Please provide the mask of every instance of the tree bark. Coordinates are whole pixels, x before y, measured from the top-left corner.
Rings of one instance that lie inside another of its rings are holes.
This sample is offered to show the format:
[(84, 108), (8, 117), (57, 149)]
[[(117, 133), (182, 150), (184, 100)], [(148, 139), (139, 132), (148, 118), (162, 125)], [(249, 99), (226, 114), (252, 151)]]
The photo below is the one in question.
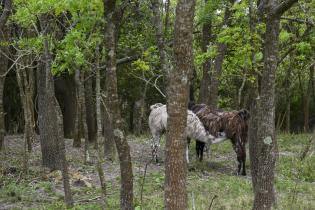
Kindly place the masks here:
[(123, 13), (124, 9), (122, 6), (116, 7), (116, 0), (104, 0), (104, 7), (108, 9), (105, 10), (106, 23), (105, 34), (105, 41), (107, 62), (106, 67), (106, 79), (105, 83), (106, 87), (106, 98), (105, 103), (108, 110), (110, 123), (112, 126), (112, 133), (114, 137), (120, 163), (121, 180), (120, 203), (120, 208), (123, 209), (129, 210), (133, 209), (133, 175), (131, 158), (130, 153), (130, 149), (123, 129), (120, 106), (118, 95), (117, 84), (117, 78), (116, 51), (116, 47), (118, 39), (118, 33), (120, 22), (123, 17)]
[(100, 144), (102, 141), (102, 124), (101, 103), (101, 98), (100, 77), (100, 68), (99, 63), (100, 53), (99, 46), (97, 43), (95, 52), (96, 62), (96, 75), (95, 79), (96, 79), (95, 85), (96, 99), (96, 116), (97, 134), (95, 143), (97, 151), (97, 162), (96, 169), (97, 169), (101, 185), (101, 191), (102, 203), (104, 210), (106, 207), (106, 186), (103, 168), (102, 166), (104, 161), (103, 162), (103, 158)]
[[(0, 54), (0, 151), (4, 149), (4, 141), (5, 129), (5, 125), (4, 116), (5, 116), (3, 104), (3, 95), (4, 89), (5, 75), (4, 75), (7, 70), (8, 66), (8, 60), (4, 55)], [(0, 40), (2, 41), (8, 40), (8, 29), (6, 28), (2, 28), (2, 30), (0, 30)], [(8, 48), (1, 45), (0, 46), (0, 50), (8, 54)]]
[(290, 64), (288, 71), (287, 69), (286, 76), (285, 84), (286, 96), (286, 122), (285, 131), (288, 133), (290, 133), (290, 124), (291, 106), (291, 85), (290, 80), (292, 67), (290, 62)]
[(280, 16), (293, 5), (298, 0), (288, 0), (278, 3), (277, 0), (271, 0), (269, 1), (260, 1), (258, 7), (260, 18), (264, 20), (266, 27), (266, 31), (264, 37), (264, 61), (260, 90), (260, 98), (258, 102), (258, 116), (257, 139), (251, 140), (252, 144), (251, 147), (255, 147), (257, 152), (250, 157), (257, 161), (256, 162), (255, 166), (251, 166), (257, 169), (253, 174), (254, 203), (253, 208), (255, 210), (260, 210), (271, 209), (276, 202), (276, 199), (274, 185), (274, 172), (276, 160), (278, 155), (277, 142), (275, 136), (275, 76), (278, 60), (278, 48), (280, 24)]
[(49, 40), (51, 29), (48, 15), (43, 15), (40, 19), (40, 24), (42, 29), (46, 28), (43, 32), (44, 38), (43, 42), (44, 50), (41, 61), (41, 67), (38, 71), (38, 106), (40, 139), (42, 154), (43, 165), (48, 167), (53, 170), (58, 169), (62, 172), (63, 181), (65, 197), (64, 197), (67, 208), (73, 207), (73, 201), (70, 187), (70, 183), (67, 164), (64, 137), (62, 115), (60, 107), (55, 96), (53, 76), (51, 72), (52, 56), (50, 51)]
[(92, 76), (92, 73), (88, 73), (87, 76), (85, 83), (85, 94), (86, 108), (87, 122), (88, 130), (88, 134), (89, 142), (95, 142), (96, 138), (97, 127), (96, 124), (96, 111), (95, 100), (93, 97), (94, 93), (93, 88), (93, 80), (94, 76)]
[[(78, 119), (77, 126), (78, 126), (83, 130), (79, 133), (83, 133), (84, 137), (85, 146), (84, 147), (84, 163), (86, 164), (90, 161), (89, 158), (89, 149), (88, 130), (87, 123), (86, 106), (85, 95), (84, 84), (84, 80), (85, 76), (84, 72), (80, 72), (80, 70), (76, 70), (75, 74), (75, 78), (77, 87), (77, 104), (79, 108), (80, 106), (80, 113), (77, 113), (77, 116), (81, 116)], [(80, 145), (81, 143), (81, 138), (80, 141)]]
[[(24, 118), (24, 134), (25, 140), (27, 143), (28, 152), (31, 152), (32, 148), (32, 144), (35, 140), (34, 111), (33, 99), (34, 93), (34, 85), (35, 87), (34, 78), (34, 71), (32, 68), (28, 69), (21, 69), (19, 65), (17, 65), (16, 72), (17, 80), (18, 84), (23, 108)], [(22, 66), (23, 65), (25, 66), (28, 65), (32, 65), (27, 62), (23, 62)], [(24, 58), (21, 60), (26, 60), (29, 58)]]
[(40, 136), (40, 140), (42, 156), (43, 165), (53, 170), (60, 169), (60, 151), (58, 147), (58, 141), (59, 136), (58, 132), (58, 128), (55, 109), (54, 105), (53, 80), (50, 70), (51, 56), (52, 55), (44, 53), (41, 65), (38, 69), (37, 76), (38, 74), (38, 79), (37, 83), (38, 85), (37, 89), (38, 95), (38, 119)]
[[(199, 104), (203, 103), (205, 104), (209, 104), (210, 94), (210, 80), (211, 82), (210, 76), (211, 64), (211, 60), (209, 57), (202, 65), (202, 70), (203, 74), (200, 86), (200, 89), (198, 102)], [(209, 46), (212, 32), (212, 24), (210, 20), (206, 20), (208, 21), (204, 23), (202, 27), (202, 52), (205, 53), (206, 53), (208, 49), (208, 44)], [(206, 5), (208, 1), (209, 0), (205, 0)]]
[(74, 138), (75, 128), (76, 111), (77, 107), (76, 90), (76, 86), (75, 82), (74, 75), (66, 73), (60, 76), (59, 76), (57, 80), (55, 80), (55, 91), (57, 99), (60, 105), (62, 110), (63, 118), (64, 136), (67, 138)]
[(258, 130), (258, 139), (257, 146), (259, 154), (257, 167), (258, 171), (256, 179), (257, 183), (255, 189), (254, 209), (270, 209), (275, 202), (274, 173), (275, 164), (278, 152), (277, 149), (277, 144), (275, 136), (275, 72), (277, 65), (278, 43), (280, 20), (277, 18), (267, 16), (266, 21), (266, 28), (264, 52), (264, 67), (262, 75), (260, 100), (260, 104), (258, 113), (259, 117)]
[(307, 88), (305, 93), (304, 94), (304, 132), (309, 132), (310, 130), (309, 126), (310, 110), (310, 103), (312, 88), (312, 79), (314, 76), (314, 69), (310, 67), (309, 70), (309, 79)]
[[(169, 75), (170, 65), (167, 56), (165, 41), (165, 37), (163, 36), (167, 33), (168, 19), (165, 23), (165, 29), (163, 34), (163, 25), (161, 12), (163, 4), (163, 0), (151, 0), (152, 9), (153, 15), (152, 23), (154, 27), (157, 45), (159, 52), (161, 69), (163, 74), (167, 76)], [(167, 77), (166, 80), (168, 81)]]
[(167, 103), (168, 119), (166, 137), (166, 150), (165, 173), (165, 209), (187, 209), (186, 173), (187, 165), (185, 155), (185, 151), (187, 144), (185, 133), (187, 118), (187, 108), (189, 96), (189, 79), (191, 75), (193, 66), (193, 55), (192, 42), (193, 22), (195, 6), (195, 1), (179, 0), (176, 7), (174, 50), (174, 59), (175, 65), (169, 76), (172, 80), (168, 87), (168, 96)]
[[(4, 116), (5, 116), (3, 104), (3, 95), (5, 78), (5, 74), (8, 69), (8, 58), (0, 52), (0, 151), (4, 149), (4, 143), (5, 127), (5, 123)], [(9, 41), (10, 30), (9, 26), (5, 25), (9, 16), (11, 12), (12, 3), (11, 0), (5, 0), (3, 3), (3, 11), (0, 17), (0, 50), (8, 56), (9, 54), (9, 46), (6, 46), (5, 42)]]
[(146, 109), (145, 108), (145, 103), (148, 86), (148, 82), (146, 82), (140, 99), (134, 103), (133, 114), (133, 130), (136, 135), (138, 135), (143, 134), (145, 118)]
[[(1, 152), (4, 148), (4, 142), (5, 128), (4, 115), (5, 115), (3, 107), (3, 95), (4, 85), (5, 77), (0, 77), (0, 150)], [(0, 69), (2, 68), (4, 67), (0, 62), (0, 68)], [(1, 55), (0, 57), (0, 61), (3, 61)], [(0, 70), (0, 71), (0, 75), (2, 71)]]
[[(215, 59), (214, 64), (214, 68), (212, 72), (210, 86), (210, 98), (209, 105), (213, 107), (217, 107), (218, 103), (218, 99), (219, 81), (222, 71), (223, 63), (225, 55), (227, 51), (227, 45), (224, 43), (218, 43), (217, 46), (218, 53)], [(229, 0), (227, 3), (226, 10), (225, 8), (224, 18), (223, 22), (222, 27), (227, 27), (231, 25), (231, 19), (232, 13), (231, 8), (233, 5), (235, 1), (233, 0)]]
[(80, 71), (76, 69), (75, 74), (76, 93), (76, 98), (77, 106), (75, 122), (74, 136), (73, 143), (73, 147), (81, 147), (82, 128), (82, 123), (84, 119), (82, 117), (82, 101), (81, 94), (82, 96), (81, 89), (81, 84), (82, 86), (80, 79)]

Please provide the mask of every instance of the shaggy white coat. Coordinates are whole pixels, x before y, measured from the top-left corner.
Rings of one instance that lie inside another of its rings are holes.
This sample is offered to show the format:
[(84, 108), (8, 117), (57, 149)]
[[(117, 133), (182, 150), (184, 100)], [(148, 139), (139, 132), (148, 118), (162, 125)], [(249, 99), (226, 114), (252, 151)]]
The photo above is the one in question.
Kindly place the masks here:
[[(160, 145), (160, 140), (161, 136), (167, 128), (167, 120), (168, 116), (166, 106), (160, 103), (158, 103), (150, 106), (151, 112), (149, 116), (149, 125), (150, 129), (153, 139), (153, 149), (152, 153), (155, 159), (157, 157), (157, 150)], [(192, 139), (194, 139), (208, 144), (217, 143), (221, 141), (226, 139), (224, 135), (217, 138), (208, 133), (202, 123), (199, 119), (196, 114), (189, 110), (187, 110), (187, 126), (185, 132), (186, 136)], [(188, 162), (188, 146), (186, 152), (186, 157)]]

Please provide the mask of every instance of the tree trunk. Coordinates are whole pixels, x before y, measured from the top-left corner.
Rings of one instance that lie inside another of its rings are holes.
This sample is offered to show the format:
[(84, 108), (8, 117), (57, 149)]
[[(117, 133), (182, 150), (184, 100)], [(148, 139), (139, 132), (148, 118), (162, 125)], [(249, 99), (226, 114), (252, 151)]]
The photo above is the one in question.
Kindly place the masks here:
[(113, 161), (116, 159), (116, 153), (115, 142), (112, 130), (113, 130), (112, 125), (110, 121), (110, 114), (109, 109), (107, 105), (106, 105), (104, 106), (103, 107), (104, 111), (103, 112), (103, 121), (104, 139), (104, 154), (106, 159)]
[(64, 136), (67, 138), (74, 138), (75, 128), (76, 111), (77, 107), (76, 90), (76, 86), (74, 76), (67, 73), (64, 74), (58, 77), (58, 80), (55, 80), (55, 88), (56, 96), (60, 105), (62, 110), (63, 118)]
[[(88, 130), (87, 124), (86, 105), (85, 97), (84, 84), (84, 72), (80, 72), (80, 70), (76, 70), (75, 74), (75, 78), (77, 87), (77, 107), (80, 107), (80, 113), (77, 113), (77, 116), (81, 116), (76, 120), (78, 120), (76, 127), (78, 126), (82, 131), (79, 133), (83, 133), (85, 141), (84, 139), (85, 144), (84, 151), (84, 162), (86, 165), (89, 161), (89, 149)], [(79, 141), (81, 145), (81, 138)]]
[(82, 128), (82, 123), (84, 119), (83, 120), (82, 113), (82, 101), (81, 94), (82, 96), (81, 89), (81, 84), (82, 86), (80, 79), (80, 72), (81, 71), (77, 70), (75, 72), (76, 94), (77, 108), (76, 112), (75, 125), (74, 133), (73, 146), (76, 147), (81, 147)]
[[(204, 62), (202, 66), (202, 70), (203, 74), (202, 75), (202, 79), (200, 85), (200, 89), (198, 102), (199, 104), (203, 103), (205, 104), (209, 104), (210, 92), (210, 81), (211, 59), (209, 58)], [(212, 31), (212, 25), (211, 20), (207, 20), (207, 22), (203, 24), (202, 29), (202, 53), (206, 53), (208, 49), (208, 46), (210, 43)], [(205, 4), (207, 4), (208, 0), (205, 0)]]
[[(58, 146), (61, 134), (58, 133), (60, 129), (58, 124), (55, 103), (54, 86), (53, 77), (51, 71), (52, 56), (49, 50), (49, 45), (47, 37), (44, 41), (44, 50), (41, 61), (41, 65), (38, 69), (38, 85), (37, 89), (38, 93), (38, 118), (42, 156), (43, 165), (51, 169), (51, 170), (60, 169), (61, 164), (60, 163), (61, 158), (60, 154), (60, 150)], [(46, 25), (47, 22), (44, 17), (41, 21), (41, 25)], [(45, 33), (48, 34), (47, 30)]]
[(55, 96), (53, 76), (51, 72), (52, 56), (50, 52), (49, 39), (50, 28), (47, 15), (43, 15), (40, 19), (40, 24), (42, 29), (45, 28), (44, 33), (44, 51), (42, 56), (41, 65), (44, 68), (39, 68), (38, 73), (38, 105), (40, 138), (42, 154), (43, 165), (48, 167), (53, 170), (59, 168), (62, 172), (63, 181), (65, 196), (65, 201), (67, 208), (71, 208), (73, 205), (73, 201), (70, 186), (66, 156), (63, 127), (62, 115), (60, 107)]
[(195, 6), (195, 1), (180, 0), (177, 4), (176, 9), (174, 52), (174, 59), (175, 65), (169, 76), (172, 80), (168, 87), (168, 98), (167, 103), (168, 119), (166, 137), (166, 150), (165, 173), (165, 209), (187, 209), (186, 173), (187, 165), (185, 155), (185, 151), (187, 144), (185, 133), (187, 118), (187, 107), (189, 96), (189, 79), (191, 75), (193, 66), (193, 55), (192, 42), (193, 22)]
[(242, 101), (244, 102), (244, 100), (242, 100), (244, 98), (243, 94), (246, 81), (246, 74), (244, 70), (243, 75), (242, 82), (240, 87), (238, 91), (238, 109), (241, 109), (244, 105), (245, 103), (242, 103)]
[(285, 131), (288, 133), (290, 133), (290, 123), (291, 107), (291, 85), (290, 81), (291, 73), (291, 63), (290, 66), (286, 73), (285, 89), (286, 91), (286, 122)]
[(101, 190), (102, 204), (104, 209), (106, 208), (105, 203), (106, 205), (106, 186), (103, 168), (102, 166), (104, 161), (103, 162), (103, 158), (100, 143), (102, 140), (102, 124), (101, 103), (101, 98), (100, 77), (100, 72), (99, 61), (100, 53), (99, 46), (97, 43), (96, 48), (95, 54), (96, 60), (96, 75), (95, 79), (96, 79), (95, 87), (96, 97), (96, 116), (97, 134), (95, 143), (97, 150), (97, 164), (96, 166), (98, 173), (101, 185)]
[(87, 122), (88, 130), (88, 134), (89, 142), (95, 142), (96, 138), (97, 127), (96, 126), (96, 111), (95, 100), (93, 97), (94, 93), (93, 88), (93, 81), (94, 75), (92, 78), (92, 73), (89, 73), (85, 82), (85, 94), (86, 108)]
[(304, 132), (309, 132), (310, 129), (309, 128), (310, 109), (310, 101), (312, 89), (312, 79), (314, 76), (314, 70), (315, 69), (311, 68), (309, 70), (309, 78), (308, 85), (306, 91), (308, 91), (304, 93)]
[(255, 147), (257, 152), (254, 157), (257, 161), (256, 165), (257, 169), (257, 174), (253, 173), (254, 202), (253, 209), (256, 210), (260, 210), (271, 209), (276, 202), (274, 183), (274, 172), (276, 160), (278, 155), (277, 142), (275, 135), (275, 75), (278, 59), (278, 48), (280, 24), (280, 16), (293, 5), (298, 0), (287, 0), (278, 4), (277, 0), (271, 0), (269, 1), (260, 1), (258, 8), (259, 13), (261, 18), (265, 21), (266, 29), (264, 40), (264, 65), (262, 73), (260, 92), (260, 98), (258, 108), (258, 120), (259, 118), (257, 133), (257, 141), (253, 142), (252, 146)]
[(145, 102), (148, 85), (148, 84), (146, 81), (144, 89), (141, 95), (141, 99), (137, 101), (134, 103), (133, 118), (133, 126), (134, 124), (133, 130), (136, 135), (144, 134), (143, 133), (144, 127), (145, 115), (146, 111), (145, 108)]
[[(5, 115), (3, 107), (3, 95), (4, 85), (5, 77), (1, 77), (0, 75), (0, 151), (4, 150), (4, 140), (5, 130), (4, 115)], [(1, 68), (5, 68), (3, 67), (5, 66), (0, 63), (0, 74), (2, 74)], [(0, 62), (3, 61), (2, 57), (0, 55)]]
[[(4, 118), (5, 116), (3, 104), (3, 94), (4, 90), (5, 74), (8, 69), (8, 58), (4, 55), (1, 53), (0, 54), (0, 151), (4, 149), (4, 143), (5, 127), (5, 123)], [(4, 42), (8, 41), (10, 32), (9, 29), (10, 28), (6, 26), (0, 27), (0, 50), (8, 56), (9, 55), (9, 51), (8, 46), (6, 46), (2, 44), (1, 43)]]
[(274, 177), (274, 172), (275, 164), (278, 153), (277, 148), (277, 144), (275, 136), (275, 73), (277, 65), (278, 41), (280, 22), (279, 18), (269, 17), (266, 18), (266, 30), (264, 52), (264, 69), (262, 74), (260, 102), (258, 113), (259, 117), (258, 130), (258, 138), (257, 147), (259, 152), (258, 163), (257, 165), (258, 171), (256, 179), (257, 183), (255, 189), (254, 209), (271, 209), (271, 207), (275, 202)]
[[(164, 33), (167, 33), (167, 22), (165, 22), (165, 29), (163, 34), (163, 26), (162, 17), (161, 13), (163, 5), (163, 1), (161, 0), (151, 0), (153, 15), (152, 23), (154, 27), (157, 45), (159, 52), (161, 69), (163, 74), (167, 76), (169, 75), (170, 65), (167, 56)], [(168, 81), (168, 79), (165, 80)]]
[[(32, 66), (32, 64), (31, 55), (23, 55), (25, 56), (21, 58), (22, 62), (21, 64), (16, 66), (16, 75), (22, 104), (24, 116), (24, 133), (25, 141), (27, 142), (27, 146), (28, 152), (31, 152), (32, 148), (32, 144), (35, 140), (35, 130), (34, 103), (33, 103), (35, 83), (34, 69), (32, 68), (22, 68), (21, 70), (21, 66)], [(18, 52), (19, 56), (20, 52)]]
[(50, 70), (50, 66), (51, 58), (50, 54), (44, 54), (43, 57), (41, 66), (38, 70), (38, 83), (37, 81), (38, 86), (37, 90), (38, 94), (38, 119), (40, 136), (40, 140), (42, 156), (43, 165), (53, 170), (60, 168), (60, 152), (58, 146), (58, 136), (56, 130), (58, 128), (55, 110), (54, 103), (54, 99), (53, 86), (53, 79)]
[(120, 106), (118, 95), (117, 85), (116, 46), (118, 37), (118, 33), (120, 22), (123, 17), (123, 8), (115, 6), (116, 2), (115, 0), (104, 0), (104, 5), (107, 9), (105, 11), (106, 18), (105, 41), (107, 62), (106, 67), (106, 79), (105, 83), (106, 87), (106, 98), (105, 103), (108, 110), (110, 123), (112, 127), (112, 134), (113, 134), (120, 162), (121, 181), (120, 204), (120, 208), (126, 210), (133, 209), (133, 175), (131, 158), (130, 153), (130, 149), (123, 129)]
[[(218, 53), (215, 59), (214, 66), (214, 68), (212, 72), (210, 86), (210, 99), (209, 104), (213, 107), (217, 107), (218, 103), (218, 99), (219, 81), (220, 76), (221, 76), (224, 58), (227, 50), (227, 45), (224, 43), (218, 43), (217, 45)], [(226, 6), (223, 23), (222, 25), (223, 27), (227, 27), (231, 25), (231, 18), (232, 14), (231, 7), (233, 6), (234, 0), (230, 0), (226, 3), (229, 4)]]

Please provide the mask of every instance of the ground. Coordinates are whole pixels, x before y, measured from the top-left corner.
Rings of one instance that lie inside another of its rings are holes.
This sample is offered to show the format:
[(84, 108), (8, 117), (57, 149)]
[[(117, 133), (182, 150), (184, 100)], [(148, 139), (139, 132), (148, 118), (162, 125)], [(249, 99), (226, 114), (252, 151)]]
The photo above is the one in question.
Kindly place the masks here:
[[(35, 143), (30, 158), (28, 175), (23, 173), (23, 135), (14, 135), (5, 137), (6, 145), (6, 152), (0, 154), (0, 209), (65, 209), (63, 201), (63, 192), (61, 174), (57, 171), (49, 173), (41, 167), (39, 143)], [(245, 177), (235, 175), (236, 165), (236, 159), (230, 143), (227, 141), (221, 144), (211, 146), (211, 152), (202, 163), (195, 160), (194, 144), (190, 149), (190, 161), (187, 181), (188, 185), (188, 191), (189, 209), (208, 210), (212, 201), (212, 209), (229, 209), (233, 210), (244, 209), (251, 209), (253, 198), (250, 175)], [(307, 147), (312, 136), (308, 134), (290, 135), (278, 135), (279, 153), (279, 159), (277, 163), (276, 177), (277, 209), (311, 210), (315, 208), (315, 140)], [(159, 153), (161, 160), (161, 164), (149, 164), (144, 182), (143, 181), (145, 166), (151, 157), (149, 136), (136, 137), (131, 135), (127, 137), (131, 148), (133, 164), (135, 205), (136, 209), (150, 210), (163, 209), (164, 162), (163, 145)], [(72, 191), (74, 196), (75, 205), (74, 209), (100, 209), (99, 201), (100, 197), (99, 182), (95, 168), (95, 164), (83, 165), (83, 148), (72, 148), (72, 140), (66, 139), (67, 158), (69, 161)], [(119, 165), (117, 159), (113, 162), (107, 160), (104, 165), (107, 188), (107, 202), (110, 209), (119, 209)], [(95, 162), (95, 152), (92, 147), (92, 158)], [(250, 174), (248, 159), (247, 164), (247, 172)], [(305, 153), (305, 158), (301, 158)]]

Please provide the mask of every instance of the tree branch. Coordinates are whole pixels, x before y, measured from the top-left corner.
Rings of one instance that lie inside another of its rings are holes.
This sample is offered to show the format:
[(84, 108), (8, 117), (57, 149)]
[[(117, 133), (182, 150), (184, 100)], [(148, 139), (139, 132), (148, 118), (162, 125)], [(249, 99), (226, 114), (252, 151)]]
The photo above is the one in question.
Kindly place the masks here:
[(0, 28), (2, 28), (5, 24), (6, 23), (9, 16), (11, 12), (12, 6), (12, 0), (4, 0), (4, 5), (3, 12), (0, 17)]
[(128, 56), (117, 60), (117, 65), (119, 65), (131, 62), (136, 60), (140, 58), (140, 54), (137, 54), (133, 56)]
[(298, 0), (286, 0), (282, 2), (277, 6), (276, 7), (273, 11), (273, 14), (277, 16), (280, 16), (289, 9), (294, 5), (292, 4), (294, 4), (298, 2)]
[(285, 20), (286, 20), (299, 23), (309, 25), (314, 27), (315, 25), (314, 21), (310, 19), (306, 19), (306, 20), (296, 18), (284, 17), (279, 18)]
[[(284, 60), (288, 55), (296, 49), (294, 45), (293, 45), (294, 43), (291, 43), (287, 45), (291, 46), (281, 57), (278, 61), (277, 65), (279, 66)], [(311, 26), (309, 25), (303, 34), (300, 38), (301, 39), (296, 40), (295, 43), (300, 42), (302, 41), (310, 34), (311, 30)]]

